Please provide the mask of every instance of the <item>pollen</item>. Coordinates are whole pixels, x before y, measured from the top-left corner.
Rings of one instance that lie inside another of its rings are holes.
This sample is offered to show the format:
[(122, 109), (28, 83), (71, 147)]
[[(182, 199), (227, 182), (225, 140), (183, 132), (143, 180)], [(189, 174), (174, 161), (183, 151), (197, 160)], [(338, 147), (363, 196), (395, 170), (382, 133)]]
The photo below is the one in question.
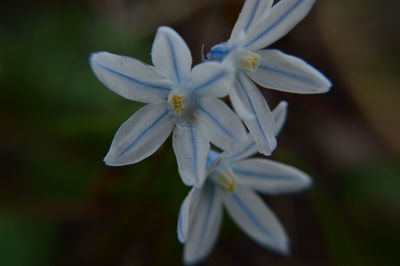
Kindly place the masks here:
[(184, 106), (183, 105), (184, 96), (177, 95), (173, 95), (170, 100), (170, 103), (173, 110), (177, 113), (181, 113), (183, 109)]
[(220, 174), (218, 178), (218, 180), (219, 184), (229, 192), (233, 192), (236, 188), (237, 184), (236, 183), (236, 178), (233, 172), (229, 169), (225, 169), (225, 171)]
[(261, 57), (257, 54), (253, 52), (249, 51), (244, 51), (241, 56), (239, 60), (239, 65), (240, 69), (247, 71), (251, 71), (254, 72), (257, 68), (259, 65)]

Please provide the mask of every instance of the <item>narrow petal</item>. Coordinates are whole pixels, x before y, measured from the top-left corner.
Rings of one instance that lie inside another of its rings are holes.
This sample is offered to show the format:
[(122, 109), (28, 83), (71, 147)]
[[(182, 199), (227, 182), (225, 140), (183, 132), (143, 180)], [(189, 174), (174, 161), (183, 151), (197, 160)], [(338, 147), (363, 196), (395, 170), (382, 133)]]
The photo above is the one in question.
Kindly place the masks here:
[(206, 182), (201, 190), (199, 198), (195, 207), (195, 212), (193, 217), (190, 221), (189, 232), (187, 240), (184, 247), (184, 263), (192, 265), (197, 263), (204, 259), (209, 254), (213, 247), (218, 236), (222, 217), (222, 203), (221, 192), (212, 182)]
[(310, 186), (312, 182), (309, 176), (303, 172), (293, 167), (274, 161), (263, 159), (249, 159), (241, 161), (235, 163), (232, 169), (238, 176), (240, 178), (240, 182), (260, 192), (271, 194), (287, 193), (292, 192), (296, 192), (304, 190)]
[(247, 0), (244, 4), (237, 21), (235, 24), (231, 34), (231, 39), (238, 35), (242, 31), (247, 32), (261, 16), (269, 15), (268, 14), (274, 0)]
[(288, 238), (281, 224), (272, 212), (254, 192), (240, 185), (236, 190), (236, 191), (229, 194), (223, 198), (225, 204), (230, 215), (240, 228), (251, 238), (265, 247), (286, 255), (289, 253), (289, 243)]
[(246, 45), (247, 48), (253, 50), (258, 50), (264, 48), (282, 37), (301, 21), (309, 12), (316, 0), (282, 0), (272, 7), (269, 15), (257, 21), (257, 23), (248, 34), (248, 41)]
[[(264, 97), (253, 82), (243, 73), (239, 73), (234, 88), (246, 109), (254, 116), (254, 119), (243, 119), (243, 120), (257, 144), (260, 153), (267, 155), (270, 155), (276, 146), (276, 140), (274, 134), (274, 128), (275, 124), (273, 116)], [(236, 111), (235, 102), (232, 103)]]
[(107, 52), (99, 52), (91, 55), (90, 60), (91, 67), (98, 78), (101, 81), (110, 89), (121, 96), (131, 100), (147, 103), (158, 103), (168, 97), (170, 83), (155, 71), (153, 67), (144, 64), (136, 59), (124, 56), (115, 55)]
[(138, 162), (146, 158), (155, 152), (170, 134), (174, 126), (174, 122), (169, 112), (165, 103), (160, 104), (149, 104), (139, 110), (133, 115), (120, 127), (115, 136), (110, 149), (104, 160), (107, 165), (114, 166), (119, 166), (137, 163)]
[(212, 143), (224, 150), (229, 150), (243, 143), (246, 139), (246, 132), (244, 126), (240, 120), (230, 108), (222, 101), (218, 99), (203, 98), (199, 100), (199, 108), (198, 113), (199, 125)]
[(191, 76), (191, 80), (193, 91), (196, 91), (198, 95), (209, 97), (218, 97), (218, 98), (226, 96), (229, 88), (233, 85), (234, 74), (226, 65), (215, 62), (205, 62), (195, 66), (192, 71)]
[(275, 122), (274, 133), (276, 137), (280, 132), (281, 130), (282, 129), (287, 117), (287, 109), (288, 103), (285, 101), (281, 101), (275, 108), (272, 112), (274, 117)]
[(177, 84), (184, 84), (188, 82), (192, 63), (192, 57), (190, 51), (185, 42), (179, 34), (171, 28), (163, 26), (158, 29), (152, 48), (152, 60), (154, 65), (158, 72), (168, 79)]
[(204, 181), (205, 177), (206, 160), (210, 147), (209, 141), (202, 135), (201, 131), (196, 128), (191, 126), (185, 127), (177, 125), (174, 131), (173, 140), (173, 146), (177, 161), (179, 174), (186, 185), (200, 187)]
[(304, 94), (311, 94), (324, 93), (328, 91), (332, 85), (330, 81), (320, 72), (316, 69), (301, 59), (296, 57), (285, 54), (277, 50), (263, 50), (258, 52), (262, 59), (257, 71), (252, 73), (247, 73), (252, 80), (264, 87), (281, 91)]
[(253, 138), (250, 134), (247, 134), (247, 139), (243, 144), (232, 150), (224, 152), (220, 157), (227, 158), (231, 161), (236, 161), (240, 160), (244, 158), (247, 158), (257, 153), (258, 149), (258, 148)]
[(186, 241), (188, 234), (190, 222), (193, 217), (195, 213), (195, 208), (199, 199), (199, 197), (201, 194), (201, 189), (196, 188), (192, 188), (182, 203), (180, 209), (178, 216), (177, 231), (178, 238), (181, 243), (187, 242)]

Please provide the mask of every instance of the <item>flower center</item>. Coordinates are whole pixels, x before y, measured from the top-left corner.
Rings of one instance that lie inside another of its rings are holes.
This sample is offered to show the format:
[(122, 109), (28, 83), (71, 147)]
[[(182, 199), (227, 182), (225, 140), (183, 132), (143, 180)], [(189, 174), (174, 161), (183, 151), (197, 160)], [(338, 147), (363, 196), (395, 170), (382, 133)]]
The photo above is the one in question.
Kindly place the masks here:
[(190, 89), (191, 88), (174, 88), (170, 93), (168, 97), (168, 102), (171, 110), (177, 117), (181, 118), (185, 118), (191, 120), (195, 120), (194, 110), (195, 110), (196, 105), (196, 101), (195, 97)]
[(260, 64), (260, 62), (261, 56), (256, 53), (252, 52), (248, 50), (245, 50), (240, 53), (238, 61), (238, 66), (241, 70), (254, 72), (254, 70), (255, 72)]
[(235, 190), (237, 186), (237, 180), (236, 176), (233, 172), (232, 169), (223, 162), (220, 163), (220, 164), (214, 171), (211, 175), (210, 178), (216, 183), (226, 190), (226, 191), (231, 192), (235, 191)]

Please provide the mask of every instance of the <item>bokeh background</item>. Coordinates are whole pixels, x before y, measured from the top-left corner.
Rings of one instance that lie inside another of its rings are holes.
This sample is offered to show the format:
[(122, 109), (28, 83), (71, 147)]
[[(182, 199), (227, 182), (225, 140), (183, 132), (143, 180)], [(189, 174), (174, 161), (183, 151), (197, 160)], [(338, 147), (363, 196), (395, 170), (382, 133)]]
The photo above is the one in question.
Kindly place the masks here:
[[(180, 265), (182, 248), (175, 235), (177, 210), (188, 189), (181, 182), (176, 171), (176, 165), (169, 139), (155, 155), (135, 165), (116, 168), (107, 167), (101, 162), (116, 130), (141, 105), (127, 100), (111, 92), (97, 80), (89, 68), (88, 57), (91, 52), (101, 50), (136, 57), (148, 63), (154, 33), (159, 25), (171, 25), (187, 40), (195, 58), (199, 63), (202, 43), (207, 48), (227, 38), (242, 4), (242, 0), (162, 0), (20, 1), (2, 0), (0, 11), (0, 266), (84, 266)], [(282, 99), (290, 102), (288, 121), (279, 139), (279, 147), (271, 158), (299, 167), (314, 177), (314, 187), (306, 193), (264, 198), (285, 226), (292, 240), (292, 256), (285, 258), (273, 254), (247, 238), (226, 215), (218, 244), (204, 265), (223, 265), (352, 266), (399, 265), (400, 231), (400, 120), (399, 74), (400, 66), (400, 22), (398, 18), (399, 2), (395, 0), (319, 0), (309, 16), (285, 37), (272, 46), (303, 58), (325, 73), (334, 83), (333, 91), (324, 95), (297, 95), (263, 90), (272, 107)]]

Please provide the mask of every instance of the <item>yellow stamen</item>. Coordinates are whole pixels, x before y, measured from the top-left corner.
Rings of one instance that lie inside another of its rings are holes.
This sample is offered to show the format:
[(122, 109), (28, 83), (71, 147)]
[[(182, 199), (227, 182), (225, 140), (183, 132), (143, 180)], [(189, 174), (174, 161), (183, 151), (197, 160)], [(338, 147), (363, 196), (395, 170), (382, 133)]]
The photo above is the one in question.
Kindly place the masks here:
[(256, 53), (254, 53), (250, 51), (244, 51), (241, 56), (239, 60), (240, 67), (242, 70), (249, 71), (255, 71), (259, 65), (259, 64), (261, 57)]
[(179, 95), (173, 95), (170, 100), (171, 105), (174, 111), (179, 114), (182, 110), (183, 108), (183, 101), (184, 97)]
[(228, 168), (223, 170), (226, 170), (218, 176), (218, 180), (219, 182), (227, 191), (232, 192), (236, 189), (236, 178), (234, 174), (231, 169)]

